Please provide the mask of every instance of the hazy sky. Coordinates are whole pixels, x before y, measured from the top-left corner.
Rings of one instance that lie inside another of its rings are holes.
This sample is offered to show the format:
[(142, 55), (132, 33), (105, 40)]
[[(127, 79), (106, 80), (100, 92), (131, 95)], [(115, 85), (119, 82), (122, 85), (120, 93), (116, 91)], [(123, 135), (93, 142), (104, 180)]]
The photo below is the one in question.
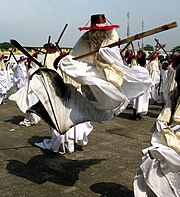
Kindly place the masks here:
[[(166, 44), (166, 50), (170, 50), (175, 46), (180, 46), (180, 15), (179, 11), (180, 7), (180, 0), (124, 0), (126, 1), (118, 0), (0, 0), (0, 22), (1, 26), (0, 31), (0, 42), (9, 41), (11, 39), (15, 39), (24, 46), (41, 46), (48, 41), (48, 37), (51, 36), (51, 41), (52, 43), (56, 42), (66, 23), (69, 24), (60, 42), (61, 47), (72, 47), (79, 38), (85, 31), (79, 31), (78, 28), (85, 25), (93, 14), (105, 14), (106, 17), (111, 23), (120, 25), (120, 29), (117, 30), (120, 38), (123, 39), (127, 37), (127, 14), (129, 11), (130, 36), (142, 32), (142, 21), (144, 21), (144, 31), (148, 30), (176, 21), (178, 25), (178, 27), (144, 38), (144, 45), (150, 44), (154, 47), (156, 43), (154, 39), (157, 38), (161, 43)], [(135, 48), (137, 45), (137, 41), (134, 42)]]

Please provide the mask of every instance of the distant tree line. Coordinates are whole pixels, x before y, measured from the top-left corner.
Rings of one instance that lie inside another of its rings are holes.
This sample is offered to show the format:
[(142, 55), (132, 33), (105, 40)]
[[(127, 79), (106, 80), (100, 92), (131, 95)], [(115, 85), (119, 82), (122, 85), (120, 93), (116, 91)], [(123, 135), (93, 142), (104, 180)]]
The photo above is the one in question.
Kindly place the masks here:
[[(4, 48), (5, 50), (9, 48), (9, 47), (13, 47), (13, 45), (11, 43), (7, 42), (2, 42), (4, 43), (0, 43), (0, 48)], [(154, 47), (152, 45), (148, 44), (146, 44), (144, 48), (144, 51), (154, 51)], [(172, 49), (171, 50), (172, 53), (180, 53), (180, 46), (177, 46)], [(31, 48), (30, 46), (29, 48)]]
[[(146, 46), (144, 48), (145, 51), (154, 51), (154, 47), (149, 44), (146, 44)], [(175, 47), (169, 51), (173, 52), (171, 53), (180, 53), (180, 46), (177, 46)]]
[[(18, 49), (14, 47), (11, 43), (7, 42), (2, 42), (4, 43), (0, 43), (0, 52), (4, 52), (3, 53), (10, 51), (8, 50), (13, 48), (13, 52), (15, 53), (17, 52), (18, 54)], [(42, 52), (44, 51), (43, 45), (42, 47), (34, 47), (22, 46), (30, 53), (35, 50), (35, 51), (39, 51), (38, 50)], [(64, 47), (63, 46), (62, 51), (67, 52), (71, 50), (73, 48)]]

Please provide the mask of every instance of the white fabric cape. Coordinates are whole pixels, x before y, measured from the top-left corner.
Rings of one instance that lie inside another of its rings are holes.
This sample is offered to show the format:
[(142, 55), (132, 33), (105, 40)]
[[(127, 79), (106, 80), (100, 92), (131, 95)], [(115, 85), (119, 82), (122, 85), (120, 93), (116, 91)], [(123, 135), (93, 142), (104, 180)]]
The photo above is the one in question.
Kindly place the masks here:
[[(122, 85), (118, 87), (107, 81), (102, 70), (97, 69), (95, 66), (86, 63), (73, 60), (73, 57), (69, 55), (63, 58), (59, 64), (59, 68), (77, 82), (83, 85), (88, 85), (92, 93), (92, 97), (88, 98), (82, 96), (73, 85), (62, 83), (62, 79), (57, 72), (49, 69), (42, 69), (34, 74), (29, 82), (29, 85), (20, 93), (27, 96), (24, 100), (25, 104), (18, 102), (19, 98), (13, 98), (18, 104), (20, 109), (25, 111), (29, 109), (39, 115), (56, 130), (62, 134), (66, 132), (71, 127), (80, 123), (88, 121), (92, 121), (96, 122), (108, 120), (112, 118), (114, 114), (114, 111), (118, 109), (120, 112), (125, 109), (130, 100), (144, 94), (148, 90), (151, 83), (151, 80), (145, 69), (141, 68), (129, 68), (122, 64), (122, 63), (118, 48), (106, 48), (108, 47), (100, 49), (100, 54), (107, 63), (109, 65), (113, 64), (114, 67), (119, 67), (123, 70), (124, 76)], [(39, 100), (38, 104), (32, 103), (31, 98), (33, 96), (37, 97), (32, 100)], [(60, 86), (65, 86), (66, 92), (64, 96), (62, 96), (63, 92), (63, 87)], [(42, 109), (43, 106), (43, 113), (39, 114)]]
[(102, 70), (97, 69), (94, 65), (79, 61), (73, 60), (73, 56), (69, 55), (62, 59), (59, 63), (59, 68), (77, 82), (83, 85), (88, 85), (93, 94), (97, 101), (91, 101), (96, 108), (103, 109), (111, 109), (120, 108), (125, 109), (130, 100), (142, 95), (148, 90), (151, 84), (151, 80), (148, 74), (146, 69), (142, 67), (130, 68), (122, 64), (122, 63), (118, 47), (111, 48), (105, 47), (104, 48), (100, 48), (99, 53), (104, 60), (106, 61), (108, 65), (112, 65), (121, 69), (124, 73), (122, 85), (117, 87), (111, 83), (107, 81), (105, 76)]
[[(137, 97), (138, 98), (133, 99), (131, 103), (132, 103), (132, 106), (135, 110), (136, 108), (136, 113), (139, 113), (144, 115), (147, 114), (149, 105), (149, 100), (150, 92), (149, 94), (150, 89), (149, 87), (149, 89), (146, 93), (141, 96)], [(132, 59), (130, 66), (130, 68), (140, 67), (141, 68), (139, 64), (137, 64), (135, 59)], [(148, 75), (148, 71), (145, 67), (147, 73)], [(142, 68), (144, 69), (143, 66)]]
[(8, 78), (6, 77), (8, 77), (7, 72), (6, 70), (2, 70), (4, 71), (0, 70), (0, 94), (5, 94), (8, 88), (7, 89), (8, 81), (7, 82)]
[[(96, 109), (88, 99), (83, 96), (80, 92), (78, 92), (76, 88), (70, 84), (64, 84), (60, 83), (61, 78), (56, 71), (49, 69), (43, 69), (36, 73), (31, 77), (33, 78), (29, 82), (29, 86), (25, 86), (16, 93), (9, 98), (16, 101), (20, 109), (24, 111), (27, 110), (36, 113), (40, 116), (55, 129), (62, 134), (63, 134), (69, 129), (73, 126), (87, 121), (92, 121), (96, 122), (108, 120), (112, 118), (114, 114), (114, 110), (106, 110)], [(66, 95), (62, 98), (62, 85), (65, 85), (66, 91)], [(20, 97), (22, 102), (19, 102), (18, 94)], [(39, 108), (44, 107), (43, 111)], [(32, 99), (33, 96), (36, 99)]]
[[(169, 101), (158, 117), (156, 123), (156, 129), (152, 135), (151, 142), (152, 146), (147, 148), (142, 151), (143, 155), (142, 159), (142, 163), (139, 171), (135, 177), (134, 184), (134, 191), (135, 197), (144, 197), (151, 196), (152, 190), (156, 196), (163, 197), (165, 196), (178, 197), (180, 196), (180, 154), (179, 150), (176, 150), (179, 145), (179, 141), (180, 141), (178, 137), (180, 132), (180, 122), (179, 115), (180, 109), (178, 103), (176, 110), (173, 115), (173, 120), (176, 120), (171, 125), (167, 126), (172, 114), (171, 112), (172, 108), (172, 100), (169, 99)], [(173, 133), (178, 138), (171, 138), (170, 142), (166, 137), (165, 129), (169, 129), (171, 133), (170, 138)], [(171, 147), (169, 144), (171, 142)]]

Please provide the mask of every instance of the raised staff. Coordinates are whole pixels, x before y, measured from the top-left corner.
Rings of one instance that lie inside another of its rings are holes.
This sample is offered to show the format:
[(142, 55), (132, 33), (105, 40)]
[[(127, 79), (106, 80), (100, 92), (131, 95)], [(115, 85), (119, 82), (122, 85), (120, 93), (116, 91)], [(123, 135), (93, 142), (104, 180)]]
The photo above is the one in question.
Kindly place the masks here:
[(159, 40), (157, 39), (154, 40), (156, 41), (158, 46), (162, 49), (167, 56), (169, 56), (165, 49), (164, 50), (164, 45), (160, 44)]
[(60, 53), (62, 53), (62, 51), (60, 47), (59, 48), (59, 43), (68, 25), (69, 24), (66, 24), (58, 39), (56, 43), (55, 41), (55, 44)]
[(156, 50), (149, 54), (149, 55), (146, 59), (148, 60), (158, 52), (158, 51), (166, 46), (166, 44), (162, 45), (156, 49)]
[[(158, 27), (139, 34), (137, 34), (128, 38), (122, 39), (124, 40), (119, 40), (119, 41), (106, 46), (103, 47), (110, 47), (119, 46), (126, 43), (131, 43), (133, 41), (144, 38), (145, 37), (158, 33), (164, 31), (177, 27), (177, 23), (175, 22), (174, 22)], [(33, 62), (37, 64), (38, 66), (43, 67), (43, 65), (30, 55), (16, 40), (10, 40), (11, 44), (12, 44), (17, 48), (25, 55), (30, 58)], [(76, 60), (92, 55), (98, 52), (100, 50), (95, 50), (95, 51), (75, 57), (72, 59)], [(62, 36), (58, 37), (61, 38), (61, 37)], [(57, 41), (56, 43), (58, 43)]]
[[(145, 37), (147, 37), (154, 34), (164, 31), (177, 27), (177, 23), (175, 22), (171, 22), (173, 23), (166, 24), (162, 26), (146, 31), (135, 35), (116, 42), (106, 46), (102, 46), (105, 47), (110, 47), (119, 46), (123, 44), (129, 43), (136, 40), (141, 39)], [(100, 50), (95, 50), (95, 51), (75, 57), (74, 60), (77, 60), (94, 54), (98, 52)]]

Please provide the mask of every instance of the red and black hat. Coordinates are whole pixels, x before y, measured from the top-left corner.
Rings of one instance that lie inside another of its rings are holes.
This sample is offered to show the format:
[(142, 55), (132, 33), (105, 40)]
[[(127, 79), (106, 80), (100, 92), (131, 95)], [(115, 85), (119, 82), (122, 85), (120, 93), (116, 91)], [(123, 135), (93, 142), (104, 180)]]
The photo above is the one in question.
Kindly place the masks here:
[[(89, 19), (88, 23), (84, 26), (86, 27), (81, 27), (77, 28), (81, 31), (84, 30), (111, 30), (115, 28), (119, 28), (121, 26), (117, 25), (114, 25), (106, 18), (104, 14), (94, 14), (96, 15), (92, 15), (91, 18), (91, 26), (87, 27), (89, 26), (87, 26), (90, 21)], [(106, 20), (111, 24), (109, 25), (107, 25)]]
[(5, 56), (4, 54), (0, 56), (0, 60), (4, 59), (4, 60), (8, 58), (8, 56)]
[(57, 52), (57, 47), (52, 43), (47, 43), (43, 45), (43, 48), (49, 53), (53, 53)]
[(18, 59), (20, 60), (17, 60), (18, 63), (27, 59), (27, 57), (22, 56)]
[[(38, 53), (36, 52), (35, 51), (32, 55), (32, 57), (37, 59), (38, 57)], [(31, 60), (30, 58), (27, 58), (28, 65), (30, 68)]]
[(35, 52), (32, 54), (32, 58), (33, 57), (37, 59), (38, 58), (38, 54), (39, 53)]

